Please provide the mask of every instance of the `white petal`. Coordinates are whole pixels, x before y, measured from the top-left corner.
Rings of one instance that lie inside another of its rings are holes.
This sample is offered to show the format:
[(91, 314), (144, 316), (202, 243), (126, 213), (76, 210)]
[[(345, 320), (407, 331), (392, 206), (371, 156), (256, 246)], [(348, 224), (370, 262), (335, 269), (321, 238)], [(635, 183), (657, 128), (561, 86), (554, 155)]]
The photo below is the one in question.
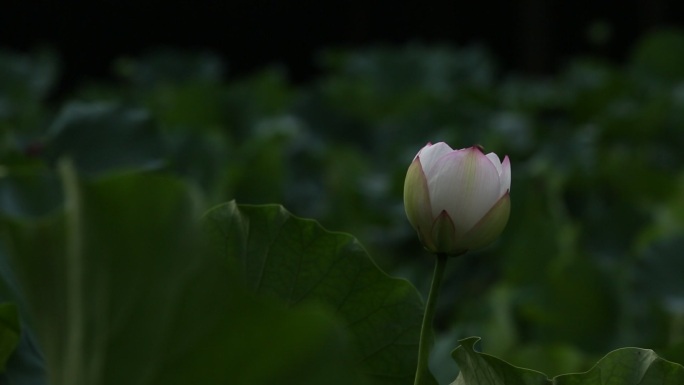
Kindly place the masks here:
[(499, 158), (496, 154), (492, 152), (486, 155), (495, 166), (500, 176), (502, 172), (502, 169), (501, 162)]
[(505, 155), (502, 165), (502, 171), (500, 177), (500, 195), (502, 196), (506, 191), (510, 191), (511, 179), (511, 167), (509, 157)]
[(450, 146), (443, 142), (440, 142), (433, 145), (429, 144), (422, 149), (417, 155), (420, 159), (421, 164), (424, 172), (426, 176), (429, 175), (430, 170), (439, 158), (448, 153), (453, 151)]
[(468, 231), (487, 213), (500, 197), (500, 178), (494, 163), (477, 148), (473, 147), (466, 149), (455, 151), (441, 157), (433, 167), (431, 175), (426, 175), (427, 179), (433, 217), (437, 217), (445, 209), (454, 223), (457, 236), (463, 234)]
[(485, 246), (497, 238), (506, 226), (510, 213), (510, 195), (504, 194), (501, 198), (490, 210), (463, 238), (463, 247), (474, 250)]

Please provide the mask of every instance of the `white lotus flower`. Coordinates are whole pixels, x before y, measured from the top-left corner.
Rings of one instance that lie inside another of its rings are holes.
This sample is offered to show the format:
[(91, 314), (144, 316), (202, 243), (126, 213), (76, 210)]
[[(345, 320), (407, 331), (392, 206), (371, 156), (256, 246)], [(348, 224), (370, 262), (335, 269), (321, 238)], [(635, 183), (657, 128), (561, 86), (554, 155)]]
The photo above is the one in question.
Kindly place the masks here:
[(409, 168), (406, 176), (404, 188), (404, 204), (409, 221), (417, 232), (423, 245), (431, 252), (457, 255), (486, 246), (498, 237), (505, 227), (510, 213), (510, 200), (509, 196), (511, 179), (510, 159), (506, 155), (502, 162), (495, 153), (484, 154), (481, 147), (477, 146), (458, 150), (454, 150), (445, 143), (441, 142), (433, 145), (429, 143), (419, 151)]

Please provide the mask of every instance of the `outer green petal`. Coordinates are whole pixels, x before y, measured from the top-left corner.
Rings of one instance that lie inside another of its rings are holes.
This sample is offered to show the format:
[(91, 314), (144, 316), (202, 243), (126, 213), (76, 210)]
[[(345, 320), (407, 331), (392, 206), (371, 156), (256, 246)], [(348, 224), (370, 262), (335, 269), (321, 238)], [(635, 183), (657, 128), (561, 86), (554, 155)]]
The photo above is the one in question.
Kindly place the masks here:
[(469, 231), (462, 237), (463, 246), (469, 250), (479, 249), (493, 242), (501, 233), (506, 226), (510, 213), (510, 197), (509, 192), (506, 192), (480, 221)]
[(428, 248), (434, 248), (431, 239), (431, 231), (433, 220), (431, 212), (431, 206), (427, 181), (419, 157), (416, 157), (408, 169), (404, 186), (404, 204), (406, 213), (409, 221), (414, 228), (418, 233), (423, 244)]
[(454, 223), (445, 209), (443, 210), (435, 220), (431, 232), (434, 243), (435, 249), (430, 251), (438, 253), (445, 253), (450, 255), (461, 254), (466, 251), (458, 245), (456, 236)]

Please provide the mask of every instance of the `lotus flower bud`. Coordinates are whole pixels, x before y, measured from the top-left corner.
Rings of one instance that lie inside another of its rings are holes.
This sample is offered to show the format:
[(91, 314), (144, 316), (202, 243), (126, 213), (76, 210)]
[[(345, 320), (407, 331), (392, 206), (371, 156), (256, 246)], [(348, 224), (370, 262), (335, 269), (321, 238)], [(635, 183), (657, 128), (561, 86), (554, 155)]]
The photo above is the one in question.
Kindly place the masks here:
[(416, 155), (407, 172), (404, 188), (404, 201), (407, 217), (426, 249), (434, 253), (457, 255), (486, 246), (496, 239), (504, 229), (508, 220), (510, 211), (510, 198), (511, 168), (508, 156), (504, 157), (503, 163), (495, 153), (484, 154), (481, 147), (477, 146), (458, 150), (454, 150), (445, 143), (441, 142), (433, 145), (429, 143)]

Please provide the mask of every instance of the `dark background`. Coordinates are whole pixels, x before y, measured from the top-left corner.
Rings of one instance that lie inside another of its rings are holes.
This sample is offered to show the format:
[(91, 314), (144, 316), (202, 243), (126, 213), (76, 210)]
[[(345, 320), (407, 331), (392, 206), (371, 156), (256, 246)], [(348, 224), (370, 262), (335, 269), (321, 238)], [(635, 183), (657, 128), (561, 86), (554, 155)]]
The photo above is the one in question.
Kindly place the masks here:
[[(597, 54), (617, 63), (623, 60), (639, 36), (657, 26), (676, 25), (683, 21), (684, 5), (677, 0), (623, 1), (557, 1), (531, 0), (517, 1), (485, 0), (469, 2), (276, 1), (133, 1), (127, 0), (90, 2), (76, 5), (62, 2), (18, 2), (6, 4), (0, 13), (0, 47), (23, 51), (47, 46), (58, 52), (62, 60), (62, 89), (68, 89), (88, 78), (110, 77), (113, 60), (125, 55), (137, 55), (155, 47), (163, 46), (214, 51), (222, 55), (229, 64), (229, 76), (240, 76), (270, 64), (283, 64), (293, 82), (307, 81), (317, 74), (316, 53), (327, 47), (357, 47), (372, 44), (401, 44), (412, 41), (461, 45), (481, 43), (490, 49), (504, 70), (514, 70), (529, 73), (549, 73), (557, 70), (570, 55)], [(599, 40), (587, 38), (592, 26), (603, 35)]]
[[(13, 245), (17, 262), (26, 263), (29, 300), (45, 330), (50, 346), (71, 346), (60, 342), (69, 337), (53, 320), (66, 320), (64, 292), (49, 285), (68, 286), (71, 275), (53, 267), (65, 260), (62, 218), (63, 187), (55, 168), (61, 158), (73, 158), (78, 178), (83, 178), (85, 243), (83, 275), (97, 288), (82, 295), (89, 311), (133, 303), (110, 314), (134, 315), (124, 328), (116, 328), (99, 314), (84, 318), (86, 336), (101, 329), (117, 344), (102, 344), (93, 357), (110, 357), (101, 378), (149, 363), (138, 338), (115, 338), (147, 334), (165, 348), (179, 342), (159, 340), (176, 330), (204, 330), (220, 321), (193, 311), (207, 303), (209, 313), (230, 321), (224, 329), (240, 331), (237, 353), (256, 352), (267, 336), (274, 346), (284, 346), (303, 330), (316, 332), (304, 323), (263, 323), (281, 316), (256, 302), (247, 307), (239, 295), (210, 297), (234, 287), (192, 290), (178, 297), (177, 308), (187, 325), (154, 309), (173, 303), (159, 300), (170, 286), (188, 287), (185, 245), (194, 209), (180, 215), (179, 188), (204, 196), (205, 208), (234, 199), (241, 203), (280, 203), (297, 216), (316, 219), (327, 229), (354, 234), (384, 270), (409, 280), (426, 296), (433, 265), (405, 217), (402, 195), (407, 166), (423, 143), (444, 141), (458, 148), (480, 143), (490, 151), (511, 157), (513, 170), (511, 219), (500, 239), (488, 249), (451, 263), (437, 309), (438, 375), (444, 384), (453, 380), (456, 369), (449, 354), (459, 338), (480, 334), (482, 350), (522, 367), (530, 367), (551, 375), (589, 370), (604, 353), (623, 346), (647, 347), (673, 362), (684, 362), (683, 314), (684, 229), (684, 32), (654, 34), (639, 46), (635, 60), (629, 60), (634, 45), (653, 28), (682, 24), (682, 1), (512, 1), (381, 3), (376, 2), (196, 1), (191, 2), (101, 1), (75, 6), (65, 2), (0, 2), (0, 48), (30, 52), (26, 55), (0, 54), (0, 263)], [(138, 56), (160, 46), (192, 51), (209, 50), (220, 54), (228, 65), (228, 81), (221, 80), (213, 56), (190, 54)], [(412, 42), (452, 44), (455, 48), (359, 49), (378, 44), (401, 45)], [(318, 68), (317, 51), (343, 47), (335, 67)], [(276, 70), (243, 77), (275, 63), (286, 69), (292, 85)], [(168, 184), (140, 185), (150, 174), (169, 176)], [(61, 56), (61, 74), (55, 76), (53, 55), (42, 55), (44, 46)], [(200, 358), (191, 360), (204, 373), (223, 372)], [(346, 361), (326, 347), (320, 359), (342, 364)], [(251, 365), (269, 375), (269, 353)], [(215, 304), (234, 297), (224, 317)], [(478, 49), (461, 48), (471, 44), (484, 44), (493, 58)], [(280, 331), (287, 339), (271, 338), (262, 330)], [(44, 364), (36, 352), (34, 368), (42, 375)], [(204, 355), (223, 345), (210, 340)], [(192, 294), (209, 292), (194, 306)], [(168, 257), (172, 263), (160, 270), (158, 260)], [(60, 371), (59, 352), (49, 368)], [(582, 60), (588, 54), (609, 60)], [(238, 274), (226, 284), (241, 285)], [(509, 76), (512, 71), (536, 76)], [(243, 324), (254, 330), (243, 336)]]

